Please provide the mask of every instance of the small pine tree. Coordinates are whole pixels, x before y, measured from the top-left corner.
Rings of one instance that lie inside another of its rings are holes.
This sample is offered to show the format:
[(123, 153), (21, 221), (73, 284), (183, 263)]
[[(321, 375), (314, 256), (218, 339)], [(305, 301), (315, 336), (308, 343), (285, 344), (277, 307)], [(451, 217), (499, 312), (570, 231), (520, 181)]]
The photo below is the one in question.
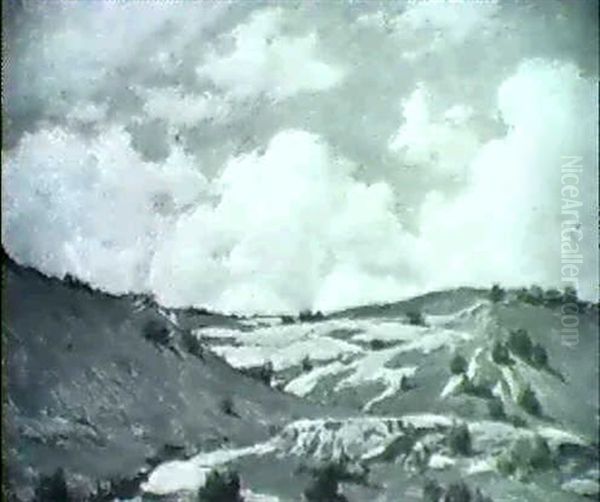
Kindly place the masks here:
[(540, 368), (546, 368), (548, 364), (548, 355), (546, 350), (543, 346), (539, 344), (535, 344), (532, 349), (531, 360), (532, 364)]
[(422, 498), (424, 502), (438, 502), (442, 496), (444, 491), (441, 485), (435, 480), (427, 479), (424, 484), (422, 492)]
[(313, 364), (309, 356), (308, 355), (304, 357), (302, 361), (302, 371), (304, 372), (308, 372), (312, 370), (313, 368)]
[(190, 354), (199, 358), (203, 358), (203, 350), (200, 342), (198, 338), (189, 331), (186, 330), (182, 332), (182, 342), (185, 350)]
[(169, 344), (171, 336), (169, 329), (164, 325), (164, 323), (157, 320), (152, 319), (145, 324), (143, 328), (143, 336), (148, 340), (155, 344), (165, 346)]
[(339, 493), (339, 482), (348, 478), (347, 467), (341, 462), (330, 462), (313, 473), (313, 481), (306, 489), (303, 494), (308, 502), (348, 502), (345, 496)]
[(490, 299), (493, 303), (497, 303), (502, 302), (505, 298), (506, 294), (505, 290), (498, 285), (499, 284), (494, 284), (491, 289), (489, 295)]
[(487, 405), (489, 414), (492, 419), (497, 420), (501, 420), (507, 417), (505, 413), (503, 404), (501, 399), (497, 398), (492, 398), (494, 399), (487, 400)]
[(199, 488), (197, 496), (198, 502), (244, 502), (240, 493), (241, 485), (239, 475), (234, 471), (226, 471), (222, 472), (218, 470), (214, 470), (209, 473), (203, 486)]
[(467, 456), (471, 454), (472, 449), (472, 445), (470, 432), (466, 424), (462, 424), (458, 425), (454, 425), (450, 430), (447, 439), (450, 450), (455, 455)]
[(462, 481), (458, 481), (450, 484), (444, 493), (443, 502), (471, 502), (472, 500), (471, 492), (468, 486)]
[(425, 321), (423, 316), (421, 312), (415, 311), (410, 311), (406, 313), (409, 324), (414, 325), (421, 326), (425, 326)]
[(385, 342), (381, 340), (377, 339), (372, 339), (369, 344), (370, 348), (375, 351), (382, 350), (386, 347)]
[(229, 397), (222, 399), (220, 403), (220, 408), (223, 413), (229, 416), (231, 416), (239, 418), (239, 416), (235, 409), (233, 401), (230, 397)]
[(542, 412), (541, 405), (538, 400), (536, 394), (530, 386), (526, 386), (517, 397), (517, 404), (524, 410), (528, 413), (535, 416), (541, 416)]
[(509, 365), (513, 362), (510, 357), (509, 351), (506, 344), (500, 341), (495, 341), (492, 348), (492, 359), (496, 364), (505, 365)]
[(531, 358), (533, 346), (531, 339), (527, 331), (523, 329), (518, 329), (510, 332), (508, 340), (508, 349), (515, 354), (526, 361), (529, 361)]
[(64, 473), (63, 469), (59, 468), (51, 475), (41, 477), (35, 490), (34, 501), (37, 502), (54, 502), (59, 501), (64, 502), (68, 502), (72, 499), (69, 495)]
[(468, 368), (468, 364), (466, 360), (463, 356), (459, 354), (455, 354), (450, 363), (450, 370), (452, 374), (456, 375), (465, 374)]

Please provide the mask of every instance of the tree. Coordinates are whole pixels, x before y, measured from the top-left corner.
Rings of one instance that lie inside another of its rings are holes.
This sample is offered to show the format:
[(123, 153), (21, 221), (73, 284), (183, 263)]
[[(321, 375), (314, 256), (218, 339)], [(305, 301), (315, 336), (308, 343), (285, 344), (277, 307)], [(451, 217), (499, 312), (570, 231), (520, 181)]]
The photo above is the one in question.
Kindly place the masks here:
[(510, 332), (508, 340), (508, 349), (515, 354), (526, 361), (529, 361), (531, 358), (533, 346), (531, 339), (527, 331), (521, 328)]
[(505, 365), (509, 365), (513, 362), (510, 356), (509, 351), (505, 343), (499, 341), (495, 341), (492, 348), (492, 359), (496, 364)]
[(459, 425), (453, 425), (451, 428), (447, 439), (450, 450), (455, 455), (467, 456), (471, 454), (472, 448), (471, 436), (467, 425), (463, 423)]
[(420, 311), (410, 311), (406, 313), (408, 319), (408, 323), (412, 325), (425, 326), (425, 321)]
[(539, 344), (535, 344), (532, 349), (531, 360), (532, 364), (540, 368), (545, 368), (548, 364), (548, 355), (546, 350), (543, 346)]
[(536, 395), (532, 388), (529, 385), (523, 389), (517, 398), (517, 404), (524, 410), (528, 413), (535, 416), (541, 416), (542, 412), (541, 405), (538, 400)]
[(198, 338), (190, 332), (185, 329), (182, 333), (182, 342), (185, 350), (190, 354), (195, 356), (199, 358), (203, 358), (203, 350), (200, 342)]
[(491, 289), (489, 295), (490, 300), (494, 303), (502, 302), (505, 298), (506, 294), (505, 290), (498, 285), (499, 284), (494, 284)]
[(234, 404), (232, 399), (228, 397), (221, 400), (220, 404), (220, 408), (223, 413), (229, 416), (231, 416), (239, 418), (239, 415), (235, 410)]
[(164, 346), (168, 345), (171, 337), (169, 329), (165, 325), (164, 323), (154, 319), (152, 319), (145, 324), (143, 328), (143, 337), (155, 344)]
[(348, 478), (347, 467), (344, 462), (331, 462), (318, 469), (313, 472), (313, 482), (308, 486), (304, 492), (304, 496), (308, 502), (347, 502), (347, 498), (343, 495), (339, 493), (339, 482)]
[(59, 468), (53, 474), (48, 476), (42, 475), (35, 490), (34, 501), (37, 502), (54, 502), (59, 501), (64, 502), (68, 502), (72, 499), (69, 495), (63, 469)]
[(308, 372), (312, 370), (313, 368), (313, 364), (308, 355), (307, 355), (303, 358), (302, 363), (302, 368), (303, 372)]
[(496, 420), (500, 420), (506, 417), (502, 400), (498, 398), (494, 398), (487, 401), (488, 410), (490, 417)]
[(444, 491), (442, 486), (435, 480), (427, 479), (423, 487), (422, 496), (424, 502), (438, 502), (442, 496)]
[(449, 485), (444, 494), (443, 502), (471, 502), (472, 500), (470, 489), (468, 487), (463, 481), (458, 481)]
[(455, 354), (450, 363), (450, 370), (452, 374), (457, 375), (466, 373), (468, 366), (468, 364), (466, 360), (463, 356), (459, 354)]
[(244, 502), (240, 493), (241, 483), (238, 473), (234, 471), (224, 471), (214, 470), (209, 473), (203, 486), (199, 488), (197, 496), (198, 502)]

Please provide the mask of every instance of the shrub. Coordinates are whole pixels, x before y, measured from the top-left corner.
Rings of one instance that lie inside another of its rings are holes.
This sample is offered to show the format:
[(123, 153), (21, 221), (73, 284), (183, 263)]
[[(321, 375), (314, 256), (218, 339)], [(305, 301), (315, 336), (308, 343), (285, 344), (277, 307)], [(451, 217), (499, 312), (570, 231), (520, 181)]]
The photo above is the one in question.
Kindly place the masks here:
[(505, 475), (511, 475), (517, 473), (521, 475), (529, 475), (535, 471), (550, 468), (553, 464), (552, 453), (545, 439), (538, 435), (531, 437), (520, 437), (513, 442), (508, 451), (499, 457), (496, 462), (497, 467), (500, 472)]
[(53, 474), (48, 476), (42, 475), (35, 489), (34, 502), (55, 502), (57, 501), (66, 502), (72, 500), (68, 492), (68, 491), (63, 469), (59, 468)]
[(535, 416), (541, 416), (542, 412), (541, 406), (534, 392), (529, 385), (526, 388), (521, 391), (517, 398), (517, 404), (524, 410), (528, 413)]
[(170, 338), (170, 332), (163, 322), (157, 321), (159, 320), (152, 319), (145, 324), (143, 328), (143, 337), (155, 344), (165, 346), (169, 344)]
[(405, 315), (407, 315), (408, 323), (412, 325), (423, 326), (427, 325), (426, 324), (421, 312), (415, 311), (410, 311)]
[(287, 315), (283, 315), (280, 319), (281, 319), (281, 323), (286, 325), (293, 324), (295, 323), (295, 319), (291, 316)]
[(308, 372), (312, 370), (313, 368), (313, 364), (311, 361), (309, 356), (308, 355), (304, 357), (301, 364), (302, 364), (302, 371), (304, 372)]
[(443, 499), (444, 502), (471, 502), (472, 500), (471, 492), (468, 486), (462, 481), (458, 481), (449, 485), (444, 494)]
[(510, 356), (508, 348), (505, 343), (500, 341), (496, 341), (493, 345), (492, 350), (492, 357), (493, 361), (497, 364), (504, 365), (509, 365), (513, 362)]
[(422, 498), (424, 502), (438, 502), (442, 496), (444, 491), (441, 485), (435, 480), (427, 479), (423, 487), (422, 494)]
[(546, 350), (543, 346), (539, 344), (535, 344), (532, 349), (531, 360), (532, 364), (540, 368), (545, 368), (548, 364), (548, 355)]
[(461, 390), (466, 394), (485, 399), (491, 399), (494, 397), (489, 383), (485, 382), (475, 383), (464, 376), (461, 385)]
[(343, 502), (347, 500), (343, 495), (339, 494), (339, 482), (343, 476), (343, 472), (338, 464), (331, 462), (313, 473), (313, 482), (308, 486), (304, 492), (304, 496), (308, 502)]
[(546, 305), (550, 306), (554, 306), (559, 305), (562, 301), (562, 294), (559, 290), (555, 289), (550, 289), (545, 291), (543, 297), (544, 295), (544, 301)]
[(530, 337), (527, 331), (523, 329), (519, 329), (510, 332), (508, 340), (508, 346), (509, 350), (521, 358), (527, 361), (531, 359), (533, 345)]
[(323, 320), (325, 317), (321, 311), (312, 312), (309, 310), (303, 310), (305, 311), (301, 311), (298, 317), (301, 322), (305, 322), (318, 321)]
[(578, 296), (577, 291), (574, 287), (570, 286), (568, 286), (564, 288), (562, 297), (562, 301), (565, 303), (578, 303)]
[(223, 413), (229, 416), (231, 416), (239, 418), (239, 416), (235, 409), (233, 401), (231, 398), (228, 397), (221, 400), (220, 404), (220, 408)]
[(502, 302), (505, 298), (506, 294), (505, 290), (498, 285), (499, 284), (494, 284), (491, 289), (489, 295), (490, 300), (494, 303)]
[(185, 329), (182, 334), (182, 342), (185, 350), (190, 354), (203, 359), (203, 350), (200, 342), (198, 338), (190, 332)]
[(498, 398), (494, 398), (487, 401), (488, 412), (491, 418), (496, 420), (500, 420), (506, 418), (506, 416), (502, 400)]
[(453, 455), (457, 455), (466, 456), (471, 454), (472, 448), (471, 436), (468, 428), (466, 424), (462, 424), (458, 425), (453, 425), (449, 432), (447, 439), (448, 445)]
[(259, 378), (265, 385), (270, 386), (272, 382), (272, 379), (274, 374), (274, 370), (272, 362), (268, 361), (262, 365), (259, 370)]
[(459, 354), (455, 354), (450, 363), (450, 370), (452, 374), (457, 375), (466, 373), (468, 364), (465, 358)]
[(222, 472), (217, 470), (212, 470), (207, 477), (204, 486), (200, 487), (198, 491), (198, 502), (244, 502), (240, 492), (241, 485), (239, 475), (234, 471), (226, 471)]
[(369, 343), (370, 348), (375, 351), (384, 349), (386, 346), (385, 342), (381, 340), (377, 339), (371, 339)]

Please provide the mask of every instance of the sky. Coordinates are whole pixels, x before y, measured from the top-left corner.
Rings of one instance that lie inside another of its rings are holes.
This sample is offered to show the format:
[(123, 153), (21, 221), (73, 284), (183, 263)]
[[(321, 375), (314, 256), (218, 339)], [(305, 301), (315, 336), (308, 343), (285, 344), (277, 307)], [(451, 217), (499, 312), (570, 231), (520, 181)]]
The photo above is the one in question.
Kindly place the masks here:
[[(236, 313), (284, 313), (308, 309), (329, 311), (357, 305), (395, 301), (425, 292), (463, 286), (564, 287), (574, 274), (581, 297), (598, 299), (598, 4), (593, 0), (364, 2), (226, 1), (115, 2), (99, 1), (10, 2), (5, 8), (2, 173), (2, 245), (16, 261), (58, 278), (70, 274), (110, 293), (149, 293), (166, 306), (195, 306)], [(582, 255), (575, 274), (563, 266), (574, 253)]]

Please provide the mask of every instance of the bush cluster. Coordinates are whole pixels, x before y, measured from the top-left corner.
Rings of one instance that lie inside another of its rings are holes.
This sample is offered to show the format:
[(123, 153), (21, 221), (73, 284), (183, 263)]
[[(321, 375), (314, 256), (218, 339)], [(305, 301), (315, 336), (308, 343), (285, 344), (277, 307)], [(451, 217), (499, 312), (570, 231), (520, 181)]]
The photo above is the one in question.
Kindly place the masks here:
[(203, 486), (199, 488), (197, 495), (198, 502), (243, 502), (244, 500), (240, 493), (241, 485), (240, 478), (237, 472), (228, 470), (224, 471), (214, 470), (209, 473)]

